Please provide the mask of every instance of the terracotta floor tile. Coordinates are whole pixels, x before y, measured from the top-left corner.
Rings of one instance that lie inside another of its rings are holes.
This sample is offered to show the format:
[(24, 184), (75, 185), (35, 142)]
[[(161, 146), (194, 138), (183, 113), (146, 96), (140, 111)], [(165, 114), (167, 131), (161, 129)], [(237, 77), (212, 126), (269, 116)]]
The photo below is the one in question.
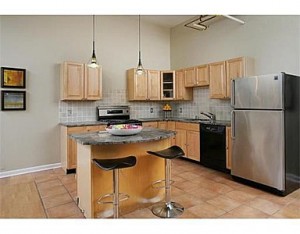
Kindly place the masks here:
[(243, 191), (236, 190), (232, 190), (234, 191), (231, 191), (225, 194), (225, 196), (226, 196), (237, 201), (242, 202), (247, 202), (254, 199), (256, 196), (249, 194)]
[(125, 215), (120, 216), (123, 218), (159, 218), (157, 217), (152, 213), (151, 208), (142, 208), (144, 209), (139, 209)]
[(186, 194), (186, 192), (185, 192), (181, 189), (178, 188), (173, 185), (171, 189), (171, 197), (181, 196), (182, 195)]
[(29, 183), (34, 181), (34, 176), (32, 174), (28, 173), (28, 174), (19, 175), (10, 177), (9, 176), (8, 183), (12, 185), (17, 184), (22, 184)]
[(219, 208), (228, 212), (236, 208), (241, 205), (242, 205), (242, 203), (227, 197), (223, 195), (221, 195), (219, 196), (214, 198), (206, 201), (206, 202)]
[(284, 207), (273, 215), (273, 217), (282, 218), (300, 218), (300, 207), (298, 205), (291, 203)]
[(271, 215), (273, 214), (282, 208), (283, 206), (265, 199), (263, 199), (258, 197), (248, 202), (247, 205), (251, 207), (255, 208), (267, 214)]
[(216, 197), (220, 195), (221, 194), (216, 193), (216, 192), (206, 188), (200, 188), (189, 192), (188, 193), (201, 200), (204, 201), (215, 198)]
[(177, 196), (173, 199), (171, 200), (173, 201), (180, 204), (186, 209), (190, 207), (198, 205), (202, 203), (203, 203), (203, 201), (196, 197), (191, 194), (184, 194), (180, 196)]
[(37, 183), (37, 186), (39, 190), (47, 188), (56, 187), (54, 186), (62, 185), (62, 184), (59, 179), (55, 178), (55, 179), (47, 181), (41, 183)]
[(45, 198), (45, 197), (57, 195), (61, 194), (66, 193), (68, 192), (64, 186), (63, 185), (60, 185), (56, 186), (47, 188), (39, 189), (39, 191), (41, 198)]
[(267, 193), (263, 194), (258, 196), (258, 197), (272, 202), (283, 206), (287, 205), (292, 202), (295, 201), (296, 198), (292, 196), (286, 196), (284, 197), (276, 195), (270, 193)]
[(55, 168), (53, 169), (53, 173), (57, 175), (65, 175), (65, 171), (60, 167), (59, 168)]
[(66, 185), (64, 184), (75, 183), (76, 181), (75, 176), (74, 174), (70, 174), (68, 175), (60, 175), (59, 178), (62, 183), (62, 184)]
[(221, 218), (268, 218), (269, 216), (269, 215), (261, 211), (251, 207), (244, 205), (242, 205), (238, 207), (221, 216)]
[(35, 177), (35, 182), (38, 184), (50, 181), (55, 180), (58, 178), (58, 175), (54, 174), (47, 174), (43, 175)]
[(0, 212), (0, 218), (46, 218), (46, 213), (45, 215), (44, 209), (41, 202), (39, 201), (35, 202), (27, 203), (18, 203), (12, 204), (8, 207), (1, 207)]
[(195, 174), (197, 173), (189, 172), (185, 172), (178, 174), (178, 177), (180, 177), (186, 180), (197, 180), (195, 179), (199, 178), (200, 175)]
[(202, 203), (200, 204), (187, 209), (190, 212), (200, 218), (215, 218), (220, 216), (226, 213), (225, 211), (214, 206), (210, 204), (206, 203)]
[(175, 183), (174, 182), (173, 187), (176, 187), (184, 191), (190, 191), (194, 190), (198, 188), (197, 184), (193, 183), (195, 182), (189, 181), (185, 181), (183, 182)]
[(69, 183), (64, 185), (66, 188), (70, 193), (76, 191), (77, 191), (77, 183), (75, 182), (71, 182), (73, 183)]
[(45, 209), (51, 208), (56, 206), (68, 203), (73, 201), (72, 197), (67, 193), (63, 193), (63, 194), (56, 195), (45, 197), (42, 199)]
[(52, 208), (46, 209), (46, 211), (48, 218), (68, 218), (68, 217), (80, 215), (81, 213), (79, 209), (74, 202), (72, 202), (58, 206)]
[(77, 191), (76, 190), (71, 192), (70, 193), (70, 194), (73, 200), (76, 202), (77, 196)]
[(183, 219), (187, 219), (198, 218), (195, 214), (191, 212), (187, 209), (185, 207), (183, 214), (175, 218)]
[(170, 178), (176, 183), (182, 182), (186, 181), (186, 179), (176, 175), (174, 175)]

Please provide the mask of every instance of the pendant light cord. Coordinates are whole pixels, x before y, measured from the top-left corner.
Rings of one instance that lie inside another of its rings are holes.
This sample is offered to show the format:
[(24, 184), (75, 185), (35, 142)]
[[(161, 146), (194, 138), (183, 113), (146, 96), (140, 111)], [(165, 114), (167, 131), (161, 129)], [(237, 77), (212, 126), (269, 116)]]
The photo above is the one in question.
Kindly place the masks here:
[(95, 51), (95, 15), (93, 15), (93, 54)]

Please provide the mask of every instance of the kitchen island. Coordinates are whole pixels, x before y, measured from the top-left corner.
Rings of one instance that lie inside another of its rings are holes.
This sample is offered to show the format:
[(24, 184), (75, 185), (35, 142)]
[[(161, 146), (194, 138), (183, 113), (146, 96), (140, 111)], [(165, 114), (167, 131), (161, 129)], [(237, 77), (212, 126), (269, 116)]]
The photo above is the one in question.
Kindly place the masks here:
[(175, 135), (175, 131), (164, 130), (153, 128), (144, 128), (140, 133), (130, 136), (114, 136), (104, 131), (80, 134), (71, 134), (70, 136), (77, 141), (77, 186), (78, 206), (83, 211), (85, 218), (102, 218), (112, 216), (112, 204), (103, 204), (99, 205), (97, 202), (98, 198), (105, 194), (112, 193), (113, 188), (112, 175), (112, 171), (105, 171), (98, 168), (91, 160), (96, 158), (103, 159), (123, 157), (133, 155), (137, 157), (137, 162), (134, 167), (120, 170), (119, 178), (120, 188), (120, 192), (128, 194), (130, 197), (127, 201), (120, 202), (120, 213), (121, 215), (153, 204), (163, 199), (164, 194), (164, 190), (159, 190), (152, 187), (151, 185), (155, 180), (164, 179), (165, 174), (164, 159), (158, 157), (154, 157), (146, 153), (147, 150), (156, 151), (171, 146), (171, 137)]

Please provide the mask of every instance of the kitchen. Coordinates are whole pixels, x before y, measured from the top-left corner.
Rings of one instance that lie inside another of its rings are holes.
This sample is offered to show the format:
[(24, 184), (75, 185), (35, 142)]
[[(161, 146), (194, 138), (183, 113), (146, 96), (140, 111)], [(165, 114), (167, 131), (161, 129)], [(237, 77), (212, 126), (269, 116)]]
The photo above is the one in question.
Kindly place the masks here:
[[(60, 132), (58, 123), (63, 122), (90, 121), (95, 120), (96, 105), (118, 105), (123, 104), (130, 105), (131, 111), (131, 118), (155, 118), (163, 116), (162, 106), (165, 102), (128, 102), (126, 98), (126, 70), (136, 66), (138, 41), (137, 32), (137, 16), (97, 16), (96, 46), (97, 56), (103, 69), (103, 100), (94, 102), (81, 101), (69, 102), (63, 102), (59, 100), (59, 76), (60, 64), (64, 61), (71, 61), (86, 62), (91, 52), (91, 16), (1, 16), (1, 64), (8, 66), (16, 66), (26, 68), (28, 79), (27, 90), (28, 106), (26, 112), (1, 112), (1, 173), (17, 170), (26, 171), (26, 168), (39, 167), (43, 165), (50, 165), (54, 166), (60, 164)], [(171, 29), (148, 22), (142, 18), (142, 60), (145, 68), (160, 70), (177, 69), (215, 62), (243, 56), (252, 57), (255, 61), (255, 74), (266, 74), (284, 71), (294, 74), (299, 74), (299, 16), (240, 16), (246, 23), (241, 25), (226, 19), (211, 25), (207, 31), (201, 32), (183, 27), (179, 25)], [(230, 120), (230, 100), (209, 99), (209, 89), (204, 87), (193, 88), (193, 101), (181, 102), (167, 102), (173, 106), (172, 114), (177, 117), (192, 118), (199, 116), (201, 111), (215, 113), (217, 120)], [(42, 52), (48, 56), (37, 60)], [(124, 27), (118, 27), (121, 21)], [(16, 148), (14, 142), (19, 142)]]

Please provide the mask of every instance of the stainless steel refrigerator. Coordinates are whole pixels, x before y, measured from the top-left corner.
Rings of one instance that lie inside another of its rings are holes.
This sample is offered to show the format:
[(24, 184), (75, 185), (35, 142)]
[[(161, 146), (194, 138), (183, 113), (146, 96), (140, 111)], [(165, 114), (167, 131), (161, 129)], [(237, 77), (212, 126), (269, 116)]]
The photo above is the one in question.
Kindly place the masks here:
[(233, 108), (232, 115), (232, 166), (231, 173), (235, 179), (266, 189), (281, 195), (285, 195), (300, 187), (300, 176), (299, 124), (300, 120), (299, 115), (299, 95), (300, 77), (283, 73), (276, 74), (239, 78), (232, 81), (232, 95), (231, 104)]

